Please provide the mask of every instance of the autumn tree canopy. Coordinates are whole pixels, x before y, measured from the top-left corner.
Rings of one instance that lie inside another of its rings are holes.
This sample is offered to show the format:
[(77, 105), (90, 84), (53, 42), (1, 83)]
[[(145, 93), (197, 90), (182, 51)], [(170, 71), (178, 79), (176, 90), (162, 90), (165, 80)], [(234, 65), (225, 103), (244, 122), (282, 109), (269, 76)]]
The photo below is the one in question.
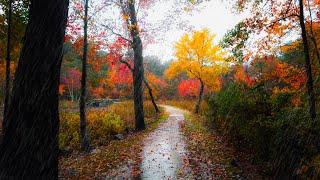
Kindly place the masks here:
[(201, 85), (200, 89), (199, 102), (196, 108), (198, 112), (204, 90), (204, 86), (213, 91), (217, 91), (220, 87), (220, 76), (222, 73), (227, 71), (227, 64), (224, 58), (224, 53), (219, 45), (214, 45), (213, 42), (215, 35), (210, 33), (206, 28), (202, 30), (193, 32), (191, 35), (187, 34), (183, 35), (180, 39), (175, 45), (175, 53), (174, 53), (176, 60), (173, 61), (165, 73), (168, 79), (171, 79), (178, 75), (178, 74), (185, 73), (191, 78), (195, 78), (199, 80)]
[(208, 89), (213, 90), (218, 90), (220, 86), (219, 83), (219, 78), (221, 74), (227, 70), (227, 64), (224, 58), (224, 53), (219, 45), (214, 45), (213, 42), (215, 35), (211, 33), (206, 29), (200, 31), (196, 31), (191, 34), (187, 34), (183, 35), (180, 39), (175, 45), (175, 51), (174, 53), (175, 59), (166, 71), (165, 74), (168, 79), (172, 79), (181, 73), (185, 73), (191, 78), (195, 78), (197, 79), (207, 86)]

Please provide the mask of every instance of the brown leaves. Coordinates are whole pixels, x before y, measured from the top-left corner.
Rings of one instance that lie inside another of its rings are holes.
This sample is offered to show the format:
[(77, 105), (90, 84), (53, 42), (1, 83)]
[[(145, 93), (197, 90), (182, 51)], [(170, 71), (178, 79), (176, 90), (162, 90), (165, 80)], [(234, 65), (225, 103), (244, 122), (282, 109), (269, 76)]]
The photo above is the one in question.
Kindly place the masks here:
[[(142, 133), (139, 133), (120, 141), (113, 141), (108, 145), (99, 147), (90, 154), (83, 154), (75, 153), (68, 157), (60, 157), (60, 177), (74, 179), (78, 178), (85, 179), (93, 178), (94, 177), (99, 178), (111, 176), (121, 176), (131, 176), (130, 172), (132, 167), (132, 175), (136, 175), (139, 170), (137, 166), (139, 163), (139, 155), (141, 147), (140, 141), (144, 137)], [(129, 172), (125, 171), (124, 173), (121, 169), (123, 169), (126, 168), (130, 171)]]
[(90, 154), (84, 154), (77, 152), (73, 152), (70, 156), (64, 157), (60, 157), (59, 162), (59, 177), (65, 179), (72, 179), (113, 178), (123, 178), (125, 179), (137, 177), (139, 176), (141, 172), (140, 168), (141, 160), (142, 144), (143, 140), (150, 132), (156, 128), (158, 123), (164, 119), (168, 116), (163, 114), (162, 116), (158, 117), (153, 121), (149, 124), (148, 129), (142, 132), (138, 132), (133, 134), (128, 134), (123, 140), (113, 141), (106, 145), (96, 147)]
[[(240, 178), (242, 175), (242, 169), (239, 167), (233, 167), (231, 164), (232, 160), (236, 159), (236, 154), (234, 150), (225, 144), (225, 140), (211, 129), (208, 129), (204, 123), (204, 121), (201, 117), (197, 116), (191, 116), (187, 118), (185, 126), (181, 126), (183, 130), (183, 132), (187, 139), (188, 144), (187, 147), (189, 154), (188, 159), (184, 160), (184, 163), (189, 165), (189, 162), (192, 169), (192, 173), (194, 177), (205, 179), (225, 179)], [(252, 177), (256, 178), (259, 177), (250, 172), (245, 172), (247, 177)]]

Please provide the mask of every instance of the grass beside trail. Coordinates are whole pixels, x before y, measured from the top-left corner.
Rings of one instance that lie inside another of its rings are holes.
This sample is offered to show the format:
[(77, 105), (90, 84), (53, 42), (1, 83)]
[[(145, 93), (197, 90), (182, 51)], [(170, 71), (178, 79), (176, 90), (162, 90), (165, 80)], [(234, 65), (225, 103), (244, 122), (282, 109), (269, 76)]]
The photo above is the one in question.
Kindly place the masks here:
[[(100, 146), (108, 144), (110, 140), (114, 139), (114, 135), (121, 134), (126, 134), (130, 132), (134, 131), (135, 127), (134, 110), (134, 105), (133, 101), (124, 101), (120, 103), (115, 103), (111, 105), (105, 107), (95, 108), (88, 108), (86, 115), (88, 137), (89, 137), (91, 146)], [(60, 103), (60, 118), (59, 141), (59, 148), (64, 151), (80, 151), (80, 138), (80, 117), (79, 112), (75, 111), (73, 107), (77, 106), (75, 102), (69, 102), (65, 101)], [(155, 110), (151, 102), (147, 101), (144, 104), (144, 115), (146, 124), (150, 124), (160, 116)], [(71, 104), (70, 107), (66, 105)]]
[[(126, 135), (123, 140), (113, 140), (108, 144), (104, 146), (100, 146), (95, 149), (92, 153), (86, 155), (78, 152), (73, 153), (67, 157), (61, 157), (59, 161), (60, 165), (60, 171), (59, 176), (63, 179), (84, 179), (101, 178), (117, 176), (116, 177), (122, 176), (125, 177), (138, 177), (140, 173), (140, 169), (139, 168), (141, 160), (140, 155), (142, 151), (142, 147), (143, 139), (150, 133), (158, 127), (159, 123), (163, 122), (167, 119), (168, 115), (166, 113), (162, 113), (158, 118), (147, 125), (147, 129), (143, 131), (130, 134)], [(130, 167), (129, 170), (125, 169), (122, 171), (113, 171), (111, 170), (119, 168), (122, 166), (126, 166)]]

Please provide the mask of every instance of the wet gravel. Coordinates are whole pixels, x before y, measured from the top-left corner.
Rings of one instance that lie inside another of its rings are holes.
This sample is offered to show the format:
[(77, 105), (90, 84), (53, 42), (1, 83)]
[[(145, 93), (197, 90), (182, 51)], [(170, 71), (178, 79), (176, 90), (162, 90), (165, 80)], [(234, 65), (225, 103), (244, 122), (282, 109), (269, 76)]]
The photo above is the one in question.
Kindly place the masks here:
[(163, 123), (152, 133), (146, 139), (144, 143), (141, 168), (141, 179), (150, 179), (154, 180), (161, 179), (177, 179), (180, 177), (186, 177), (189, 170), (183, 167), (183, 161), (186, 157), (186, 145), (184, 136), (182, 134), (179, 124), (185, 120), (184, 115), (185, 111), (169, 106), (163, 106), (169, 115), (168, 120)]

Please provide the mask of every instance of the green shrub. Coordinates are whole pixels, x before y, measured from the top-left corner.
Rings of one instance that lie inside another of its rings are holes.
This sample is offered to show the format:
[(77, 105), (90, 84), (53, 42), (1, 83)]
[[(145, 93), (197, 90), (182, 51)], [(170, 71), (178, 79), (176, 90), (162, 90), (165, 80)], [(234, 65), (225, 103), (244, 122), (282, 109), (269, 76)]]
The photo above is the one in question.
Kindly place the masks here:
[[(211, 97), (208, 102), (210, 109), (210, 114), (209, 112), (210, 119), (212, 119), (215, 125), (227, 135), (234, 140), (244, 143), (251, 143), (248, 145), (253, 145), (257, 152), (264, 152), (265, 150), (265, 143), (269, 142), (261, 139), (256, 139), (260, 137), (264, 139), (264, 134), (266, 134), (266, 126), (270, 126), (270, 120), (266, 114), (267, 110), (270, 105), (265, 101), (261, 101), (257, 103), (252, 99), (263, 99), (263, 95), (257, 95), (258, 89), (254, 89), (255, 93), (246, 92), (245, 86), (233, 83), (228, 86), (223, 91), (219, 92)], [(256, 96), (251, 98), (251, 94)], [(260, 154), (266, 155), (265, 152)]]
[(315, 177), (319, 171), (319, 167), (316, 160), (319, 155), (320, 135), (319, 124), (313, 124), (312, 126), (307, 109), (303, 107), (295, 107), (290, 104), (292, 96), (290, 93), (281, 93), (273, 95), (265, 91), (262, 85), (258, 85), (252, 88), (250, 88), (244, 85), (235, 83), (229, 83), (223, 90), (211, 96), (208, 101), (209, 109), (208, 117), (215, 126), (236, 143), (236, 145), (248, 148), (254, 152), (256, 159), (270, 164), (273, 176), (286, 178), (299, 177)]
[(315, 124), (310, 121), (309, 115), (307, 110), (302, 108), (296, 108), (292, 109), (287, 109), (283, 110), (281, 114), (276, 118), (278, 119), (277, 126), (277, 130), (273, 140), (274, 144), (273, 143), (272, 153), (273, 157), (272, 158), (273, 173), (278, 177), (289, 178), (299, 178), (303, 177), (308, 178), (319, 176), (320, 166), (316, 167), (317, 166), (312, 167), (312, 161), (319, 156), (320, 132), (319, 125)]

